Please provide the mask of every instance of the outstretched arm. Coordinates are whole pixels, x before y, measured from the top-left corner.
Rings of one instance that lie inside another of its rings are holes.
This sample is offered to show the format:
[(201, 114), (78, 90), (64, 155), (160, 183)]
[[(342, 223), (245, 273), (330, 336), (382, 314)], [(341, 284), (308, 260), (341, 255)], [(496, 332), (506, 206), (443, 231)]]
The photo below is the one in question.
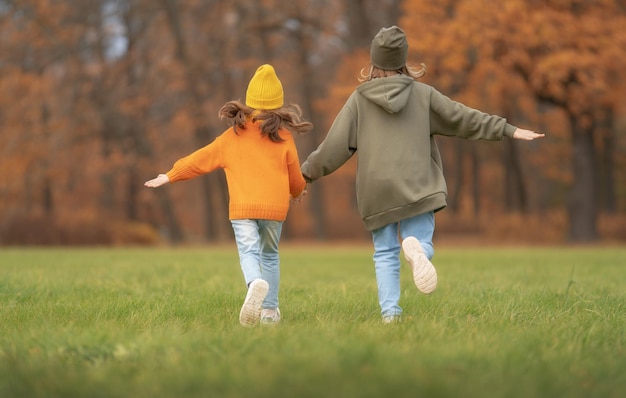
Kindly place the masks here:
[(165, 174), (160, 174), (155, 178), (145, 182), (143, 186), (154, 188), (156, 188), (166, 184), (170, 182), (170, 181), (169, 177)]
[(533, 131), (524, 129), (517, 128), (514, 133), (512, 138), (522, 140), (533, 140), (537, 138), (540, 138), (545, 136), (545, 134), (541, 133), (537, 133)]

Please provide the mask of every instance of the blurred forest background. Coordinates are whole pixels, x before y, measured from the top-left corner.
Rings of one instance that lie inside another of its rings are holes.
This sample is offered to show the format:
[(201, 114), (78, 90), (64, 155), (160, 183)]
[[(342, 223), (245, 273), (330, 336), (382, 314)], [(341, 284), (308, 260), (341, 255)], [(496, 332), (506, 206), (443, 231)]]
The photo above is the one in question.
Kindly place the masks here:
[[(0, 0), (0, 245), (31, 244), (134, 244), (219, 242), (233, 239), (227, 215), (227, 192), (222, 171), (154, 191), (143, 187), (143, 182), (169, 169), (175, 160), (212, 141), (227, 127), (217, 116), (218, 108), (231, 99), (244, 99), (248, 81), (261, 63), (272, 63), (284, 85), (286, 101), (299, 104), (315, 128), (312, 134), (296, 137), (301, 162), (322, 141), (337, 112), (358, 83), (359, 71), (369, 63), (369, 43), (381, 26), (400, 25), (408, 34), (411, 64), (425, 63), (429, 70), (422, 81), (466, 105), (507, 118), (513, 124), (548, 134), (539, 141), (470, 142), (460, 139), (438, 137), (449, 188), (449, 207), (437, 215), (436, 239), (466, 237), (485, 242), (565, 243), (626, 242), (626, 1), (622, 0), (359, 0), (344, 1), (322, 0)], [(338, 172), (313, 184), (303, 202), (292, 207), (283, 231), (286, 240), (370, 240), (355, 207), (354, 174), (358, 154)]]

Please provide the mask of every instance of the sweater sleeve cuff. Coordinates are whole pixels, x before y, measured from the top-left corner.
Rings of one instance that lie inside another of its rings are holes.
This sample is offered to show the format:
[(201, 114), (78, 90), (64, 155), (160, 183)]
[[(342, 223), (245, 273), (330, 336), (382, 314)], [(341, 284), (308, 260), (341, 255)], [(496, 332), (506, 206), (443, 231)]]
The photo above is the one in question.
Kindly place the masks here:
[(171, 183), (184, 179), (181, 174), (180, 172), (177, 172), (173, 169), (165, 173), (169, 179)]

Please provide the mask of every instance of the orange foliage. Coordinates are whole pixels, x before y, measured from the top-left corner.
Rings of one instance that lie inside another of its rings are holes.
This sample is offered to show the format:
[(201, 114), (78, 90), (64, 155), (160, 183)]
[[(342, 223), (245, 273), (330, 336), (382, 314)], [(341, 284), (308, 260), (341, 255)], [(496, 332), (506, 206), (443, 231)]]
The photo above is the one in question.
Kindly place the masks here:
[[(369, 39), (354, 40), (355, 3), (325, 0), (265, 1), (167, 1), (138, 0), (132, 2), (88, 1), (23, 0), (3, 3), (0, 12), (2, 51), (0, 83), (0, 243), (28, 243), (33, 230), (53, 242), (60, 242), (56, 234), (65, 234), (67, 243), (98, 241), (116, 243), (114, 236), (127, 236), (124, 241), (153, 242), (156, 230), (182, 230), (185, 236), (202, 240), (215, 224), (228, 227), (223, 205), (227, 192), (216, 180), (192, 182), (155, 192), (143, 190), (142, 182), (169, 168), (174, 160), (212, 141), (225, 127), (216, 112), (227, 100), (243, 98), (248, 80), (259, 63), (273, 62), (283, 83), (287, 101), (301, 105), (307, 118), (315, 122), (314, 134), (296, 138), (302, 161), (322, 138), (335, 115), (358, 84), (359, 71), (369, 63), (368, 47), (350, 48)], [(613, 110), (616, 122), (594, 140), (598, 148), (613, 148), (618, 211), (626, 212), (625, 163), (626, 142), (625, 127), (626, 50), (625, 11), (613, 0), (586, 2), (570, 0), (492, 2), (488, 0), (404, 0), (400, 25), (409, 33), (411, 64), (426, 63), (428, 71), (424, 80), (452, 98), (491, 113), (502, 114), (515, 123), (548, 132), (550, 137), (539, 144), (518, 146), (532, 212), (561, 208), (567, 200), (567, 187), (578, 178), (563, 160), (571, 157), (570, 115), (584, 128), (598, 125), (599, 105)], [(328, 237), (361, 237), (364, 229), (354, 209), (353, 178), (357, 158), (321, 183), (324, 214), (311, 214), (312, 193), (290, 213), (289, 228), (293, 237), (313, 237), (316, 219), (325, 218)], [(461, 175), (479, 175), (482, 210), (500, 211), (504, 207), (502, 156), (500, 144), (471, 143), (480, 163), (474, 172), (467, 148), (459, 160), (453, 140), (441, 140), (441, 149), (451, 185), (456, 182), (455, 166), (461, 163)], [(470, 214), (474, 203), (469, 183), (461, 188), (460, 207)], [(392, 2), (383, 2), (374, 10), (361, 10), (374, 22)], [(120, 47), (111, 53), (113, 43)]]

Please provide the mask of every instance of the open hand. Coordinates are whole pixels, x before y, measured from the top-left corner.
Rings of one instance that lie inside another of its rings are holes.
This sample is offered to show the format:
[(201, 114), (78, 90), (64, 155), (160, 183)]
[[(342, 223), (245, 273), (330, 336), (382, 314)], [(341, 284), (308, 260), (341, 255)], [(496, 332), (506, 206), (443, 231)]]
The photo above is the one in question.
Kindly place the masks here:
[(540, 138), (545, 136), (545, 134), (541, 133), (537, 133), (533, 131), (524, 129), (517, 128), (513, 135), (514, 140), (515, 139), (524, 140), (533, 140), (537, 138)]
[(170, 182), (169, 177), (165, 174), (160, 174), (155, 178), (145, 182), (144, 186), (148, 187), (155, 188), (159, 187)]

